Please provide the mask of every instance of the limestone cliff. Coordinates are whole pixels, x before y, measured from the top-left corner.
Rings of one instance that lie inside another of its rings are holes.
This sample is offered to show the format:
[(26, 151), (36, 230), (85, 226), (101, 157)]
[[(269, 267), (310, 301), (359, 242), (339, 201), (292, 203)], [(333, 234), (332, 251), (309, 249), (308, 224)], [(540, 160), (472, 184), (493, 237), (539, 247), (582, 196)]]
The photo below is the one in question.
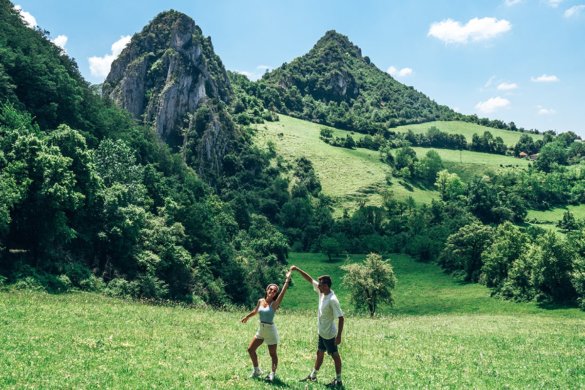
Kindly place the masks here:
[(221, 122), (215, 121), (204, 128), (211, 134), (199, 133), (196, 140), (187, 140), (195, 113), (203, 105), (228, 103), (232, 95), (232, 90), (224, 67), (219, 57), (214, 52), (210, 38), (204, 37), (201, 30), (191, 18), (179, 12), (169, 11), (160, 14), (139, 33), (133, 36), (130, 43), (113, 63), (109, 74), (103, 86), (103, 93), (146, 125), (154, 127), (162, 139), (175, 148), (182, 148), (189, 144), (190, 155), (197, 154), (197, 169), (220, 170), (221, 160), (229, 148), (229, 141), (235, 136), (233, 125), (224, 126)]

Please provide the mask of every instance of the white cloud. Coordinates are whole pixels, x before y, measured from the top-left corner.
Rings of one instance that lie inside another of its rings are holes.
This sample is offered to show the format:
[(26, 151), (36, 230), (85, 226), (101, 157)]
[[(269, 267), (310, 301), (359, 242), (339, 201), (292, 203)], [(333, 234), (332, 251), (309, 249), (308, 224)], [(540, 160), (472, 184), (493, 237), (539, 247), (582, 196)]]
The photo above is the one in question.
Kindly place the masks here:
[(64, 50), (65, 50), (65, 45), (66, 45), (68, 41), (68, 37), (65, 35), (60, 35), (55, 38), (51, 40), (54, 44)]
[(497, 89), (503, 91), (508, 91), (513, 90), (518, 88), (518, 87), (517, 83), (513, 83), (503, 82), (499, 84), (498, 83)]
[(104, 78), (107, 76), (110, 70), (112, 62), (117, 58), (122, 51), (131, 40), (131, 36), (122, 36), (119, 40), (113, 43), (111, 47), (112, 52), (102, 57), (93, 56), (89, 58), (89, 63), (91, 75), (95, 77)]
[(537, 111), (538, 115), (542, 115), (543, 116), (548, 115), (552, 115), (556, 114), (556, 111), (554, 109), (546, 108), (542, 106), (538, 105), (540, 106), (537, 106)]
[(16, 5), (15, 4), (14, 9), (18, 11), (23, 18), (25, 22), (30, 28), (34, 28), (37, 26), (37, 22), (35, 17), (31, 14), (28, 12), (24, 11), (20, 5)]
[(471, 41), (475, 42), (488, 40), (493, 38), (510, 30), (511, 26), (510, 22), (506, 20), (499, 20), (495, 18), (487, 17), (482, 18), (474, 18), (470, 20), (464, 25), (457, 21), (448, 19), (438, 22), (432, 24), (427, 35), (434, 37), (448, 44), (453, 43), (465, 44)]
[(565, 0), (545, 0), (545, 3), (551, 7), (556, 8)]
[(532, 77), (530, 81), (542, 83), (559, 82), (559, 78), (555, 75), (550, 75), (544, 74), (543, 75), (536, 77)]
[(396, 67), (392, 66), (391, 66), (387, 69), (387, 73), (395, 77), (406, 77), (412, 75), (413, 71), (411, 68), (406, 67), (401, 69), (397, 69)]
[(498, 97), (488, 99), (487, 101), (477, 103), (475, 107), (477, 111), (483, 114), (487, 114), (492, 113), (501, 108), (504, 108), (510, 105), (510, 101), (507, 99), (498, 96)]
[(522, 0), (505, 0), (504, 2), (506, 6), (513, 6), (518, 4), (522, 2)]
[(253, 81), (255, 81), (261, 78), (266, 72), (271, 70), (273, 67), (266, 65), (259, 65), (256, 67), (256, 71), (252, 72), (248, 71), (242, 71), (238, 70), (235, 72), (244, 75), (249, 79)]
[(585, 8), (585, 5), (576, 5), (574, 6), (573, 6), (564, 11), (564, 17), (566, 18), (570, 18), (578, 16)]

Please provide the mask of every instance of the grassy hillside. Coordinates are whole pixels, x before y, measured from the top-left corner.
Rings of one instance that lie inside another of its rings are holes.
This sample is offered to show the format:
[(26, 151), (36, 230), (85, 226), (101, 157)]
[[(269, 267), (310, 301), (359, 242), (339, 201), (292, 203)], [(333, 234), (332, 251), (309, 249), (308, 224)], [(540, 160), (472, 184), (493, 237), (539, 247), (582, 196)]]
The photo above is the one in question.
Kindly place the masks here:
[(508, 146), (512, 146), (517, 143), (522, 134), (527, 134), (535, 140), (544, 138), (541, 134), (535, 134), (516, 132), (507, 130), (503, 130), (471, 123), (459, 121), (434, 121), (425, 123), (400, 126), (392, 129), (393, 131), (405, 133), (410, 129), (416, 134), (419, 133), (426, 133), (429, 128), (434, 126), (443, 132), (450, 134), (463, 134), (466, 138), (467, 142), (471, 142), (474, 132), (481, 136), (485, 131), (489, 131), (494, 137), (499, 136), (503, 139), (504, 143)]
[[(337, 203), (338, 212), (344, 208), (354, 209), (359, 199), (366, 199), (368, 204), (380, 204), (381, 198), (380, 193), (386, 189), (390, 189), (398, 199), (404, 199), (411, 195), (417, 203), (428, 203), (439, 196), (436, 192), (414, 187), (406, 186), (399, 180), (393, 180), (389, 187), (385, 180), (389, 170), (388, 166), (379, 160), (378, 152), (360, 148), (353, 150), (331, 146), (319, 139), (321, 125), (280, 114), (280, 121), (256, 125), (257, 131), (256, 142), (263, 146), (269, 141), (274, 142), (279, 153), (286, 159), (291, 161), (300, 156), (305, 156), (311, 160), (321, 181), (324, 193), (332, 197)], [(445, 165), (449, 170), (458, 174), (464, 179), (468, 179), (475, 174), (480, 174), (490, 169), (499, 169), (503, 166), (523, 167), (528, 165), (528, 161), (506, 156), (466, 151), (457, 151), (442, 149), (435, 149), (441, 157)], [(333, 128), (334, 136), (344, 137), (350, 132)], [(420, 159), (429, 149), (427, 148), (414, 148)], [(353, 132), (352, 137), (357, 140), (364, 135)]]
[[(307, 283), (295, 274), (294, 282), (276, 319), (281, 337), (279, 381), (274, 385), (247, 378), (250, 366), (246, 348), (255, 330), (255, 319), (244, 325), (238, 322), (246, 310), (223, 311), (159, 306), (123, 301), (85, 293), (54, 295), (32, 292), (0, 292), (0, 388), (164, 388), (255, 389), (262, 388), (321, 389), (334, 375), (332, 362), (327, 358), (320, 373), (319, 383), (306, 385), (298, 381), (309, 372), (313, 362), (315, 342), (315, 298)], [(532, 304), (514, 304), (489, 298), (487, 290), (481, 286), (459, 285), (433, 265), (416, 263), (404, 256), (392, 256), (398, 280), (395, 309), (387, 310), (388, 314), (374, 319), (353, 315), (347, 296), (339, 282), (339, 262), (327, 263), (322, 255), (292, 254), (291, 261), (313, 274), (326, 273), (333, 275), (336, 291), (347, 314), (345, 335), (341, 348), (344, 365), (344, 382), (347, 389), (426, 388), (580, 388), (585, 381), (585, 313), (572, 308), (542, 309)], [(259, 351), (261, 368), (267, 369), (270, 360), (263, 345)]]

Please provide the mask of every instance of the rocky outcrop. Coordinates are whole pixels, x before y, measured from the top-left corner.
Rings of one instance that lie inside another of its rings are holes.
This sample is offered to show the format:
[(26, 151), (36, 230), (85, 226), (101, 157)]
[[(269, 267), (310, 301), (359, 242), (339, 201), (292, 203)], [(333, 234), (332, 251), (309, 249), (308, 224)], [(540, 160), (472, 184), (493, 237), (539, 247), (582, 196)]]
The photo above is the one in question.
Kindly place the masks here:
[(201, 30), (190, 17), (175, 11), (169, 11), (160, 14), (139, 33), (134, 36), (129, 44), (111, 66), (111, 70), (103, 85), (103, 93), (121, 107), (129, 111), (133, 117), (147, 125), (154, 127), (161, 138), (175, 148), (183, 146), (185, 133), (189, 125), (189, 114), (193, 114), (204, 101), (211, 99), (227, 103), (231, 98), (232, 92), (225, 69), (218, 56), (214, 53), (210, 38), (204, 37)]

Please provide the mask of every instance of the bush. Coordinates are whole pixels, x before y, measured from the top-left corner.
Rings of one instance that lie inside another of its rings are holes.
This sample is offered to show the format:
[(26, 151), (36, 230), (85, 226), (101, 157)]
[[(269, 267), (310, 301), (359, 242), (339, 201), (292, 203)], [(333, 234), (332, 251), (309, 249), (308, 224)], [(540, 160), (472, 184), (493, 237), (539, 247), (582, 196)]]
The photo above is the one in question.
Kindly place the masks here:
[(127, 298), (134, 298), (139, 296), (139, 291), (140, 291), (137, 281), (130, 282), (122, 278), (113, 278), (107, 285), (104, 291), (107, 295), (118, 297)]
[(105, 282), (100, 278), (99, 278), (94, 275), (90, 275), (87, 279), (82, 280), (79, 282), (79, 286), (82, 290), (87, 291), (96, 292), (100, 292), (104, 290), (106, 286)]

